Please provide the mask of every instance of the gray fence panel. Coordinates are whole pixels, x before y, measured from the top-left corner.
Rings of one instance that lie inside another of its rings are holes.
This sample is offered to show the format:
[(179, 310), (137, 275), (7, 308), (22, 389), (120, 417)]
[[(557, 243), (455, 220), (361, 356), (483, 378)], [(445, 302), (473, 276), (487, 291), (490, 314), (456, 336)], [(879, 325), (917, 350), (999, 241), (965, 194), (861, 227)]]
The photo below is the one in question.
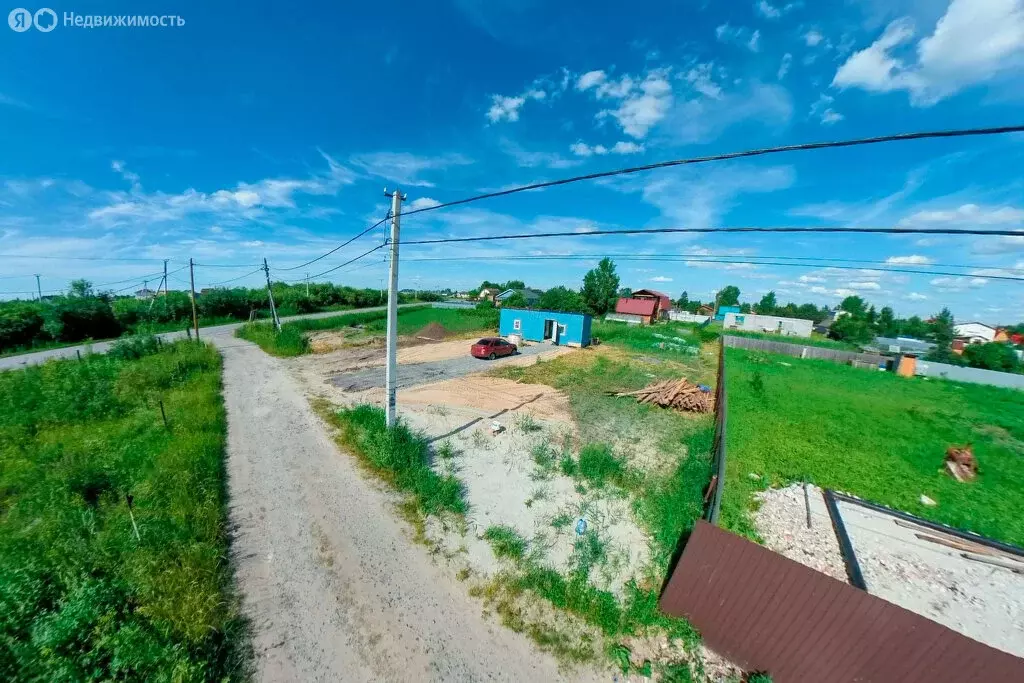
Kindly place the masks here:
[(727, 335), (723, 338), (727, 347), (757, 350), (787, 355), (799, 358), (807, 358), (829, 360), (842, 363), (854, 361), (876, 365), (884, 365), (890, 360), (885, 356), (812, 346), (746, 337)]
[(963, 367), (918, 359), (916, 363), (915, 371), (917, 375), (970, 383), (975, 383), (1024, 390), (1024, 375), (1000, 372), (975, 368)]

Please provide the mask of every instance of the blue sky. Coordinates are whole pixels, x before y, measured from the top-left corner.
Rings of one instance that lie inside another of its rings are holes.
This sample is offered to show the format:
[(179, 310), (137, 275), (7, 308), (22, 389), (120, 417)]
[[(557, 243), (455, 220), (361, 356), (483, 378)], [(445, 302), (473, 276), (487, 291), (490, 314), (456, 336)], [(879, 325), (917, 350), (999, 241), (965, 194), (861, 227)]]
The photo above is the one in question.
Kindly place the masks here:
[[(61, 288), (74, 276), (110, 283), (159, 271), (159, 263), (80, 261), (41, 257), (170, 258), (172, 270), (189, 259), (241, 267), (196, 270), (199, 286), (243, 275), (265, 256), (273, 268), (298, 264), (327, 250), (384, 215), (383, 186), (401, 186), (413, 208), (512, 185), (673, 158), (789, 143), (917, 130), (1021, 123), (1024, 100), (1024, 2), (1020, 0), (852, 0), (821, 3), (766, 1), (644, 3), (456, 0), (431, 3), (315, 3), (300, 7), (254, 2), (244, 12), (214, 3), (180, 2), (147, 12), (182, 16), (185, 26), (83, 28), (59, 25), (50, 33), (0, 31), (0, 253), (27, 257), (0, 259), (0, 292), (31, 290), (40, 272), (44, 290)], [(802, 153), (668, 170), (526, 193), (410, 217), (403, 223), (403, 239), (560, 229), (798, 225), (1024, 228), (1024, 135)], [(985, 274), (1024, 274), (1022, 237), (828, 235), (567, 237), (403, 249), (402, 287), (469, 287), (483, 280), (523, 279), (533, 286), (578, 285), (592, 262), (495, 261), (494, 256), (545, 254), (722, 254), (867, 259), (907, 265), (968, 264), (957, 277), (787, 267), (619, 261), (622, 284), (709, 299), (716, 288), (735, 283), (748, 301), (773, 288), (780, 300), (834, 305), (849, 292), (904, 315), (932, 313), (948, 305), (958, 318), (1000, 322), (1024, 321), (1024, 286), (977, 278)], [(379, 287), (387, 271), (380, 252), (329, 276), (335, 282)], [(93, 2), (52, 6), (58, 15), (133, 14), (137, 3)], [(361, 240), (308, 269), (313, 274), (360, 254), (374, 242)], [(488, 260), (415, 261), (437, 257), (484, 257)], [(260, 274), (238, 282), (256, 286)]]

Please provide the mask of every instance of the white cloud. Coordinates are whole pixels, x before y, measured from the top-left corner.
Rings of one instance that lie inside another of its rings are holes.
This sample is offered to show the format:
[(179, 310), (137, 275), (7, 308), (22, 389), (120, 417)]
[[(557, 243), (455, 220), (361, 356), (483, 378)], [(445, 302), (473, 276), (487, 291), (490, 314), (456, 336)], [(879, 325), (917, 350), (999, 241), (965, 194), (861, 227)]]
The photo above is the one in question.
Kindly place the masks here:
[(410, 210), (430, 208), (440, 205), (440, 202), (430, 197), (421, 197), (415, 199), (406, 206)]
[(822, 283), (826, 282), (826, 279), (821, 277), (809, 275), (802, 275), (797, 279), (802, 283)]
[(777, 73), (777, 79), (781, 81), (786, 77), (790, 69), (792, 61), (792, 55), (789, 53), (785, 53), (782, 58)]
[(843, 115), (835, 111), (831, 106), (834, 101), (833, 97), (826, 94), (822, 93), (816, 102), (812, 103), (809, 114), (813, 117), (818, 118), (823, 125), (831, 125), (844, 119)]
[(825, 39), (822, 33), (815, 29), (811, 29), (803, 36), (805, 43), (808, 47), (815, 47), (824, 41)]
[(767, 19), (778, 19), (793, 10), (800, 6), (801, 3), (797, 2), (788, 3), (781, 6), (773, 6), (766, 0), (759, 0), (755, 4), (756, 11), (763, 17)]
[(862, 281), (860, 282), (852, 282), (848, 283), (850, 288), (857, 290), (865, 290), (876, 291), (881, 289), (881, 285), (877, 282), (871, 281)]
[(905, 299), (912, 301), (922, 301), (930, 299), (928, 296), (920, 293), (915, 292), (911, 292), (906, 294)]
[(508, 139), (502, 139), (500, 144), (504, 152), (513, 157), (519, 166), (526, 168), (544, 167), (552, 169), (565, 169), (581, 165), (581, 160), (565, 158), (555, 152), (533, 151), (527, 150), (515, 142)]
[[(621, 102), (617, 109), (602, 110), (598, 115), (599, 119), (610, 116), (615, 119), (626, 134), (637, 139), (643, 139), (652, 127), (664, 118), (673, 101), (672, 89), (668, 79), (668, 73), (664, 70), (655, 70), (650, 72), (637, 87), (629, 80), (629, 90), (624, 93), (617, 85), (610, 97), (622, 97)], [(626, 81), (627, 75), (619, 83)]]
[(916, 46), (916, 58), (911, 62), (896, 54), (897, 48), (906, 44), (914, 37), (916, 30), (911, 18), (903, 17), (890, 23), (879, 38), (870, 46), (853, 54), (838, 70), (832, 84), (839, 88), (857, 87), (873, 92), (907, 91), (914, 106), (930, 106), (966, 87), (991, 80), (1002, 72), (1012, 72), (1024, 64), (1024, 5), (1018, 0), (952, 0), (945, 13), (938, 21), (932, 34), (921, 39)]
[(755, 53), (760, 51), (760, 31), (756, 30), (752, 31), (748, 28), (740, 26), (734, 27), (727, 23), (718, 26), (715, 31), (717, 39), (721, 42), (740, 45)]
[(934, 262), (931, 258), (921, 255), (909, 255), (907, 256), (893, 256), (886, 259), (885, 263), (889, 265), (928, 265)]
[(786, 126), (792, 118), (793, 106), (788, 90), (777, 84), (767, 84), (754, 81), (745, 83), (743, 89), (730, 92), (721, 92), (720, 97), (710, 97), (699, 94), (678, 101), (666, 117), (661, 129), (670, 135), (679, 144), (703, 143), (715, 139), (731, 126), (746, 121), (755, 121), (776, 130)]
[(582, 74), (577, 80), (575, 88), (580, 91), (585, 91), (590, 88), (595, 87), (605, 82), (606, 78), (606, 73), (602, 70), (594, 70)]
[(901, 220), (901, 225), (914, 224), (926, 224), (930, 223), (976, 225), (999, 225), (1024, 223), (1024, 209), (1009, 206), (993, 207), (980, 206), (971, 202), (952, 209), (928, 210), (919, 211)]
[(656, 276), (649, 279), (649, 281), (663, 283), (672, 282), (673, 278), (665, 276)]
[(369, 174), (400, 185), (408, 185), (426, 187), (433, 187), (434, 183), (423, 178), (421, 174), (431, 171), (442, 171), (452, 167), (472, 164), (473, 160), (460, 154), (445, 154), (431, 157), (402, 152), (377, 152), (353, 155), (350, 159), (351, 163)]
[(960, 292), (985, 286), (989, 281), (979, 277), (959, 277), (945, 276), (931, 279), (928, 283), (940, 292), (946, 293), (953, 292)]
[[(170, 194), (162, 192), (146, 193), (138, 182), (134, 182), (130, 192), (107, 192), (109, 204), (90, 210), (87, 215), (90, 220), (109, 226), (137, 222), (160, 222), (180, 220), (190, 214), (205, 213), (242, 218), (253, 218), (265, 209), (295, 208), (295, 195), (335, 195), (341, 187), (353, 183), (355, 175), (326, 154), (320, 152), (328, 164), (328, 171), (305, 179), (264, 179), (253, 183), (241, 182), (232, 190), (223, 189), (208, 193), (190, 188), (179, 194)], [(124, 164), (118, 164), (124, 174)]]
[(609, 154), (632, 154), (644, 151), (644, 146), (630, 141), (620, 141), (610, 148), (604, 146), (599, 144), (592, 146), (580, 141), (570, 145), (570, 151), (576, 155), (585, 158), (596, 155), (601, 156)]
[(642, 152), (644, 151), (644, 146), (630, 141), (619, 141), (612, 147), (611, 152), (618, 154), (632, 154)]
[(977, 239), (972, 247), (972, 252), (980, 254), (1000, 254), (1018, 252), (1024, 252), (1024, 236), (1002, 236), (998, 237), (986, 237)]

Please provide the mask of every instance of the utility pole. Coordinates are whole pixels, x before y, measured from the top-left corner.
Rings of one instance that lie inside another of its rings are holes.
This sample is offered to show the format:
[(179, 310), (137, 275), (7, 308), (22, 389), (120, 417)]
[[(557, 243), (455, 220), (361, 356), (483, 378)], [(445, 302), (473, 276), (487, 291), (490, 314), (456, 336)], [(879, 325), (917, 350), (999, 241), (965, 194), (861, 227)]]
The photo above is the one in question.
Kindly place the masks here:
[(163, 275), (164, 295), (166, 299), (168, 292), (168, 279), (167, 268), (168, 260), (164, 258), (163, 263)]
[(310, 294), (309, 293), (309, 275), (307, 271), (306, 276), (306, 298), (308, 299)]
[(37, 291), (40, 302), (42, 298), (41, 289), (40, 279), (41, 275), (39, 274), (35, 274), (35, 277), (37, 281)]
[(273, 297), (270, 277), (269, 274), (269, 267), (265, 257), (263, 260), (263, 270), (265, 271), (269, 303), (273, 324), (278, 333), (282, 327), (276, 309)]
[(195, 333), (195, 338), (198, 343), (199, 339), (199, 328), (195, 297), (194, 272), (194, 262), (191, 257), (189, 262), (190, 276), (190, 294), (193, 322)]
[(392, 217), (390, 243), (389, 287), (387, 309), (386, 382), (386, 424), (388, 428), (394, 427), (396, 420), (397, 358), (397, 315), (398, 293), (399, 241), (401, 203), (405, 198), (398, 189), (389, 194), (386, 188), (384, 194), (392, 199)]
[[(167, 265), (168, 261), (166, 258), (163, 262), (164, 273), (157, 290), (150, 298), (150, 304), (149, 311), (151, 312), (156, 299), (160, 292), (161, 285), (163, 286), (165, 299), (167, 295)], [(148, 285), (144, 280), (144, 288), (148, 287)]]

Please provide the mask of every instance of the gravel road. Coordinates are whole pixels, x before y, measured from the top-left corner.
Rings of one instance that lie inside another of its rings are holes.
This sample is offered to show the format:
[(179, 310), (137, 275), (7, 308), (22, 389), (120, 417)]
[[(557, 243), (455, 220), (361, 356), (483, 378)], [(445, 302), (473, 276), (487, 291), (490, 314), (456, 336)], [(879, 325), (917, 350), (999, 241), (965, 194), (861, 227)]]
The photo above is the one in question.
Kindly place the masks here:
[[(397, 387), (400, 389), (460, 377), (494, 368), (523, 357), (528, 357), (550, 352), (557, 347), (546, 344), (538, 344), (522, 347), (517, 355), (490, 361), (476, 358), (468, 354), (472, 340), (467, 340), (465, 356), (446, 360), (399, 365)], [(385, 386), (385, 374), (380, 366), (337, 375), (329, 378), (330, 383), (344, 391), (358, 391)]]
[[(283, 363), (246, 341), (212, 336), (224, 355), (224, 393), (229, 425), (228, 465), (233, 557), (245, 608), (253, 623), (259, 681), (393, 681), (563, 680), (554, 659), (536, 650), (526, 638), (484, 619), (481, 605), (465, 594), (465, 588), (432, 562), (426, 548), (413, 543), (393, 512), (394, 497), (358, 471), (355, 461), (338, 450)], [(591, 673), (575, 671), (572, 680), (591, 677)]]
[[(74, 358), (77, 352), (85, 353), (87, 349), (94, 353), (105, 353), (116, 340), (113, 340), (47, 350), (0, 358), (0, 370), (19, 369), (29, 365), (39, 364), (53, 358)], [(200, 337), (204, 340), (209, 339), (214, 340), (233, 337), (234, 331), (244, 323), (232, 323), (230, 324), (200, 328)], [(347, 311), (334, 311), (292, 316), (280, 318), (283, 322), (301, 319), (315, 319), (343, 315), (350, 312), (362, 312), (384, 310), (384, 306)], [(166, 341), (186, 338), (186, 334), (183, 330), (156, 335)], [(406, 306), (419, 304), (407, 304), (398, 306), (402, 308)]]

